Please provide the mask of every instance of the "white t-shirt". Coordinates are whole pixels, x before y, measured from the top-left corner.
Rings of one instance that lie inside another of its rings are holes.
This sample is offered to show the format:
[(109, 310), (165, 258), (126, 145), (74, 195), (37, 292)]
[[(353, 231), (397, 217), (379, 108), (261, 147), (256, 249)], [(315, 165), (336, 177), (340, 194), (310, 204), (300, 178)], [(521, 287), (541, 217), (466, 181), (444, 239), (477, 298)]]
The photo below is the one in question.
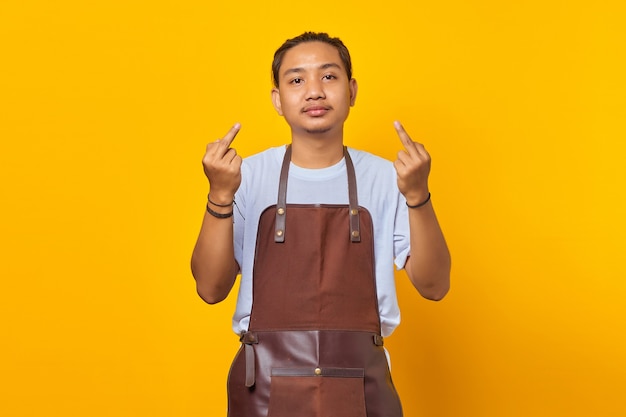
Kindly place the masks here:
[[(374, 232), (375, 269), (377, 294), (383, 337), (389, 336), (400, 322), (400, 313), (397, 301), (394, 274), (394, 264), (399, 269), (403, 269), (410, 251), (408, 214), (404, 196), (398, 191), (396, 172), (391, 162), (369, 153), (348, 148), (355, 168), (359, 205), (367, 209), (372, 217)], [(234, 241), (235, 257), (241, 268), (241, 281), (235, 313), (233, 317), (233, 330), (238, 334), (248, 329), (252, 300), (252, 277), (258, 225), (261, 213), (268, 207), (276, 204), (281, 167), (286, 147), (274, 147), (245, 159), (242, 165), (242, 182), (235, 196), (236, 205), (234, 209)], [(348, 191), (345, 158), (338, 163), (324, 169), (306, 169), (290, 164), (287, 190), (287, 204), (348, 204)]]

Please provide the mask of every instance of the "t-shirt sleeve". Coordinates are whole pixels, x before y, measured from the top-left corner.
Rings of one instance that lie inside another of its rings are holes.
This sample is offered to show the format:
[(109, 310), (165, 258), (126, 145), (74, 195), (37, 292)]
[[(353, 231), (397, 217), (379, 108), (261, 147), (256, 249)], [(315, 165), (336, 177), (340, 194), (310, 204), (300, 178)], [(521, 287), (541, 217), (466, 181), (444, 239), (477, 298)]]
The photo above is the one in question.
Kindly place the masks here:
[(245, 161), (242, 165), (242, 182), (235, 195), (235, 203), (233, 209), (233, 215), (234, 253), (235, 259), (241, 270), (243, 259), (244, 238), (245, 226), (246, 201), (245, 197), (247, 188), (244, 180), (248, 176), (243, 174), (248, 171)]
[(407, 259), (410, 255), (410, 232), (408, 216), (408, 210), (404, 196), (399, 191), (398, 193), (396, 211), (394, 226), (394, 262), (398, 270), (404, 269)]

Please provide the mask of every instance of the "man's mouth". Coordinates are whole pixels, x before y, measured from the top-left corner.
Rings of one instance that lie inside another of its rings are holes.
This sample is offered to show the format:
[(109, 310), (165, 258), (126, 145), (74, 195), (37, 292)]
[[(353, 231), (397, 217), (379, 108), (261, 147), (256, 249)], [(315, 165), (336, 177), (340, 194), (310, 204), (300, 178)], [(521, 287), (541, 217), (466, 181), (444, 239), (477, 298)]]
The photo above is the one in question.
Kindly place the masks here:
[(315, 117), (321, 116), (327, 113), (330, 109), (329, 107), (323, 106), (311, 106), (303, 109), (303, 112), (310, 116)]

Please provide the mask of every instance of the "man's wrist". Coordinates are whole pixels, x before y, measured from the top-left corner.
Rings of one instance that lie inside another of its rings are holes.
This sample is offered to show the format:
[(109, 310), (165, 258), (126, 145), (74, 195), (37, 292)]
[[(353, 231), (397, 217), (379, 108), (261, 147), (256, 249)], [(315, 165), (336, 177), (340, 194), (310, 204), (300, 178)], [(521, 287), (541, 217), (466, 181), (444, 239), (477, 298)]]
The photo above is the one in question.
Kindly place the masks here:
[(425, 205), (430, 201), (431, 197), (431, 193), (429, 191), (427, 195), (427, 196), (415, 204), (410, 204), (408, 199), (406, 202), (406, 204), (409, 208), (413, 209), (416, 209), (421, 207)]
[(223, 208), (232, 206), (234, 202), (234, 196), (230, 195), (221, 194), (215, 193), (209, 193), (207, 197), (208, 203), (213, 206)]
[(220, 219), (224, 219), (229, 218), (233, 216), (234, 212), (232, 208), (228, 211), (226, 212), (222, 212), (213, 210), (210, 206), (210, 202), (209, 204), (207, 201), (206, 208), (207, 213), (216, 218)]

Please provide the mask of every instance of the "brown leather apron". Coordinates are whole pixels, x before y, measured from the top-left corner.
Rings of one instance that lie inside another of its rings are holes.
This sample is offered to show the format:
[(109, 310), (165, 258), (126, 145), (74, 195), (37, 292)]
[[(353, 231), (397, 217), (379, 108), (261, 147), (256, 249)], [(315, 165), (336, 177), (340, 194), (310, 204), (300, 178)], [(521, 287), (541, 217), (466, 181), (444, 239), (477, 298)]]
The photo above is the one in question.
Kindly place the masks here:
[(282, 166), (277, 205), (267, 208), (260, 217), (253, 273), (253, 300), (249, 330), (241, 336), (242, 345), (231, 367), (228, 384), (228, 417), (402, 417), (401, 405), (390, 375), (381, 335), (375, 281), (373, 231), (372, 220), (368, 210), (358, 206), (354, 168), (348, 152), (344, 149), (348, 177), (349, 205), (316, 205), (286, 204), (286, 190), (291, 151), (288, 146)]

